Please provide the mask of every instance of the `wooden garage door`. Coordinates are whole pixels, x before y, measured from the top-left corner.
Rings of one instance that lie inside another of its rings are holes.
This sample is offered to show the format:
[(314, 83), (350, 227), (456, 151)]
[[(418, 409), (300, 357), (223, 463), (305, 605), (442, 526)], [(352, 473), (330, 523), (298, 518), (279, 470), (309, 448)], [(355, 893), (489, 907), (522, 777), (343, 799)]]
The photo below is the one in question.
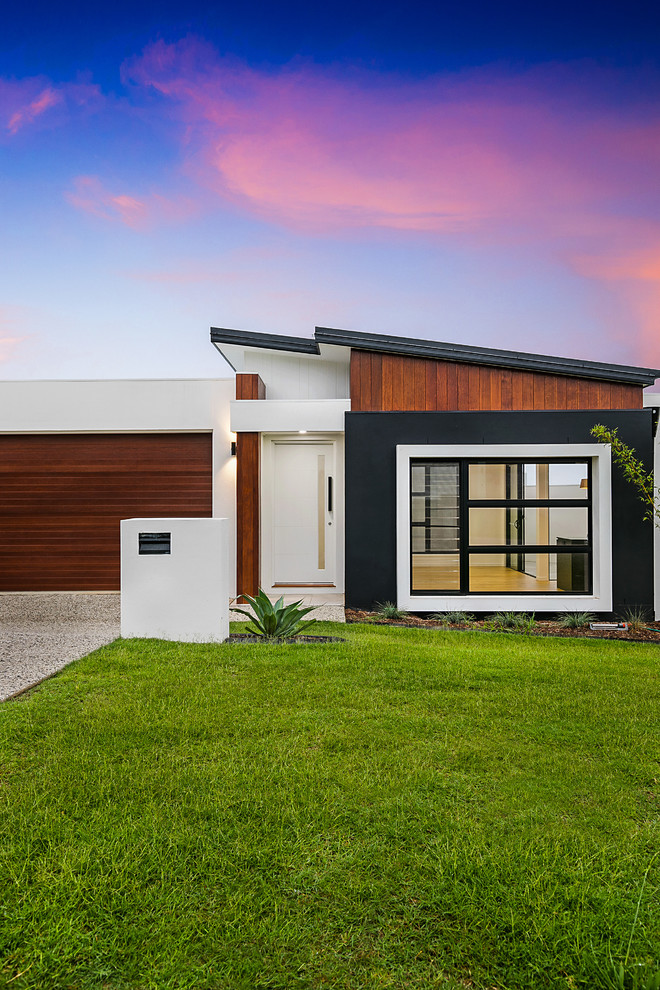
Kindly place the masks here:
[(143, 516), (212, 516), (212, 470), (211, 433), (201, 434), (7, 435), (0, 436), (0, 591), (118, 590), (120, 585), (120, 519)]

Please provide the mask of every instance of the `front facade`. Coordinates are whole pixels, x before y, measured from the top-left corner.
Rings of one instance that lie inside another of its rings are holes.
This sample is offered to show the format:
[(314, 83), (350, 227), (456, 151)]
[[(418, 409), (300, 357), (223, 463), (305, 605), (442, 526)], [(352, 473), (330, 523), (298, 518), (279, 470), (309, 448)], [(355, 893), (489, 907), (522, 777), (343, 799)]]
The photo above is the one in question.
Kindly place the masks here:
[(657, 452), (655, 395), (643, 392), (660, 371), (317, 328), (313, 340), (213, 328), (210, 338), (235, 371), (235, 378), (171, 382), (14, 382), (0, 389), (0, 591), (116, 590), (119, 585), (119, 519), (135, 516), (228, 516), (236, 537), (231, 552), (236, 595), (263, 588), (270, 594), (370, 608), (379, 601), (394, 601), (411, 612), (524, 610), (539, 613), (581, 609), (606, 614), (633, 607), (652, 608), (654, 596), (654, 535), (634, 490), (611, 464), (609, 447), (594, 442), (590, 429), (598, 422), (614, 428), (649, 466)]
[(654, 454), (654, 409), (644, 405), (644, 389), (660, 375), (656, 369), (642, 369), (318, 328), (313, 341), (213, 329), (212, 340), (237, 372), (237, 398), (232, 404), (231, 424), (238, 437), (238, 484), (239, 546), (250, 548), (238, 565), (238, 587), (249, 593), (260, 584), (272, 593), (344, 595), (347, 606), (367, 608), (389, 600), (412, 612), (525, 610), (540, 613), (587, 610), (604, 614), (636, 607), (654, 607), (653, 536), (633, 489), (612, 466), (609, 448), (595, 442), (590, 431), (597, 422), (613, 428), (650, 465)]

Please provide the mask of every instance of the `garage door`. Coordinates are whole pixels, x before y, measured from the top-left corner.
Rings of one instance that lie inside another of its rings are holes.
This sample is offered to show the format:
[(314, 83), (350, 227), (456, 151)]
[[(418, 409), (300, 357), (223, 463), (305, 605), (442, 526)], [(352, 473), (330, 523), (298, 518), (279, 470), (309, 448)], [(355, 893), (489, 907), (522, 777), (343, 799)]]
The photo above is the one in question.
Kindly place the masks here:
[(212, 515), (212, 458), (210, 433), (201, 434), (137, 434), (0, 436), (0, 591), (118, 590), (120, 586), (120, 519), (143, 516), (178, 516), (207, 517)]

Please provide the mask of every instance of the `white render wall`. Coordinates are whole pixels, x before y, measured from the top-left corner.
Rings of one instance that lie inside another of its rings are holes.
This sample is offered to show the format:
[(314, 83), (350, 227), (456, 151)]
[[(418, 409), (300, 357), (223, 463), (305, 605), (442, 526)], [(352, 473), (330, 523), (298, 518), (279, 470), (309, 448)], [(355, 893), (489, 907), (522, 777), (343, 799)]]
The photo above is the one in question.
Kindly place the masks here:
[[(348, 399), (350, 394), (349, 365), (344, 355), (340, 353), (341, 360), (333, 360), (334, 354), (309, 355), (246, 349), (242, 369), (247, 373), (258, 373), (266, 386), (266, 399), (283, 400), (306, 400)], [(347, 349), (332, 348), (340, 352)]]
[(231, 456), (230, 403), (236, 393), (234, 377), (226, 379), (42, 381), (8, 381), (0, 383), (0, 433), (82, 433), (213, 432), (213, 516), (229, 519), (230, 594), (234, 596), (236, 546), (235, 531), (235, 510), (236, 458)]
[[(121, 635), (125, 638), (153, 638), (184, 642), (224, 642), (229, 635), (229, 590), (228, 520), (219, 518), (134, 518), (121, 521)], [(138, 549), (140, 532), (168, 533), (170, 537), (170, 552), (166, 554), (140, 554)]]

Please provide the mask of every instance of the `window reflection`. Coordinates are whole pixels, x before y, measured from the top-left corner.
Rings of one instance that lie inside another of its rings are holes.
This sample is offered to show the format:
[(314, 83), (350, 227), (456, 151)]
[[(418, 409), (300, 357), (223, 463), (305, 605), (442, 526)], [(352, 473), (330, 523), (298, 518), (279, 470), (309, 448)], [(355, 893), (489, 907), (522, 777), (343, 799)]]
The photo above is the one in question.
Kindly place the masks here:
[(520, 462), (416, 460), (411, 465), (411, 494), (410, 498), (412, 591), (421, 593), (446, 592), (481, 593), (588, 593), (591, 587), (589, 461), (566, 462), (549, 460)]
[(460, 590), (460, 558), (458, 553), (448, 554), (417, 554), (413, 552), (412, 561), (412, 591), (426, 591), (430, 590), (447, 591), (455, 591)]
[(589, 589), (589, 554), (582, 553), (530, 553), (509, 555), (501, 554), (471, 553), (469, 557), (469, 592), (532, 593), (536, 592), (557, 593), (586, 593)]
[(559, 541), (568, 539), (586, 544), (588, 539), (588, 506), (570, 507), (544, 507), (540, 508), (502, 507), (469, 508), (469, 546), (540, 545), (557, 545)]
[(469, 496), (470, 500), (541, 499), (575, 499), (586, 500), (588, 496), (588, 466), (586, 462), (580, 463), (543, 462), (537, 463), (506, 463), (484, 462), (469, 464)]

